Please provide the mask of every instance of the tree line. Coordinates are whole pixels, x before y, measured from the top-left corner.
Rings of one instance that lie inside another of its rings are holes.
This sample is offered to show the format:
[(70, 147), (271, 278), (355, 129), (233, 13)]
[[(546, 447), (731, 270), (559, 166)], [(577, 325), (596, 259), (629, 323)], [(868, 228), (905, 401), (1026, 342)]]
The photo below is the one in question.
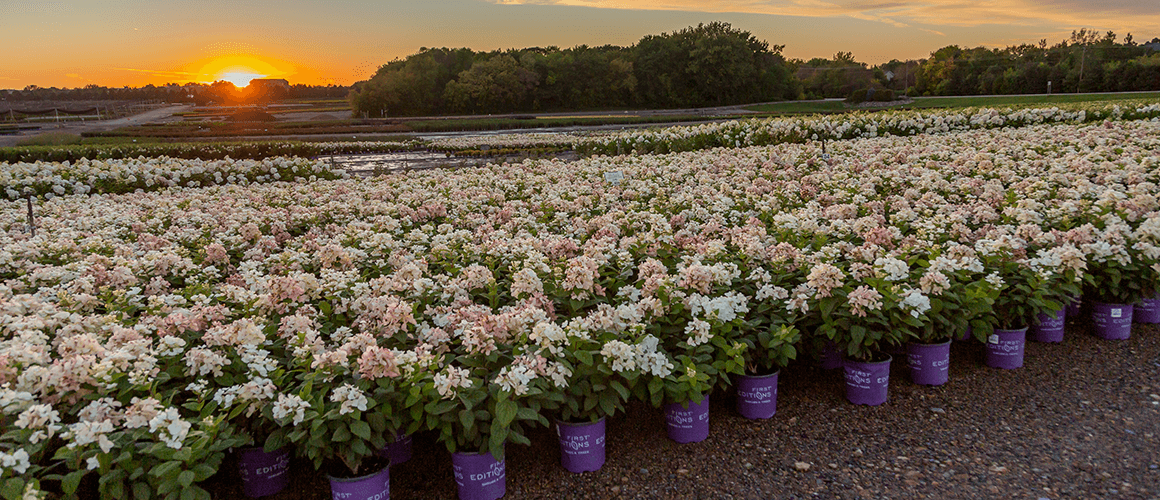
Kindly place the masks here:
[(802, 91), (793, 78), (791, 66), (781, 53), (785, 46), (772, 45), (728, 24), (717, 21), (673, 32), (647, 36), (631, 47), (583, 45), (567, 49), (555, 47), (476, 52), (469, 49), (423, 48), (420, 52), (380, 67), (371, 79), (353, 85), (350, 100), (354, 111), (370, 117), (459, 113), (468, 114), (591, 109), (704, 107), (797, 98)]
[(1160, 37), (1138, 44), (1130, 33), (1121, 41), (1115, 33), (1081, 29), (1051, 47), (1047, 41), (997, 48), (947, 46), (934, 51), (928, 59), (892, 61), (874, 67), (857, 61), (852, 52), (839, 52), (831, 58), (787, 59), (782, 54), (785, 45), (772, 45), (726, 23), (715, 22), (668, 33), (645, 36), (632, 46), (526, 48), (480, 52), (465, 48), (423, 48), (417, 53), (381, 66), (370, 79), (350, 86), (313, 86), (298, 84), (268, 92), (247, 91), (224, 82), (114, 88), (92, 85), (76, 89), (31, 87), (0, 92), (10, 108), (21, 101), (148, 101), (236, 104), (274, 102), (289, 98), (347, 98), (357, 116), (378, 117), (615, 109), (704, 107), (794, 99), (845, 98), (868, 89), (890, 89), (892, 94), (916, 96), (1098, 92), (1160, 90)]
[(293, 84), (284, 89), (276, 88), (266, 92), (247, 92), (246, 88), (238, 88), (228, 81), (218, 81), (210, 84), (196, 83), (170, 83), (158, 86), (150, 84), (142, 87), (108, 87), (92, 84), (79, 88), (42, 87), (30, 85), (21, 90), (0, 90), (0, 95), (8, 104), (23, 103), (34, 103), (40, 101), (132, 101), (136, 102), (151, 101), (199, 104), (218, 103), (241, 104), (277, 101), (285, 99), (334, 98), (345, 98), (351, 88), (347, 86)]
[(1129, 35), (1120, 43), (1113, 32), (1101, 34), (1083, 28), (1050, 48), (1045, 42), (992, 49), (980, 47), (968, 49), (953, 45), (938, 49), (927, 59), (888, 62), (875, 67), (856, 61), (852, 52), (840, 52), (831, 58), (787, 59), (782, 56), (783, 45), (772, 45), (721, 21), (672, 32), (647, 36), (631, 47), (606, 46), (563, 49), (556, 47), (475, 52), (469, 49), (423, 48), (418, 53), (382, 66), (369, 80), (353, 84), (349, 99), (356, 114), (370, 117), (639, 108), (703, 107), (782, 100), (846, 97), (867, 89), (888, 89), (899, 95), (932, 95), (1033, 94), (1050, 92), (1160, 90), (1160, 37), (1140, 45)]

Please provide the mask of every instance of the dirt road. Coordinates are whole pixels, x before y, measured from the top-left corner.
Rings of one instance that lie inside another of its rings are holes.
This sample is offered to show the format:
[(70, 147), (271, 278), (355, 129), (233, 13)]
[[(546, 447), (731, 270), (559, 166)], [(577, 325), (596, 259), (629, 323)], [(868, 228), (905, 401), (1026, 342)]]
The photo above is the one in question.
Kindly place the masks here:
[(47, 124), (40, 129), (28, 131), (13, 135), (0, 136), (0, 147), (14, 146), (20, 141), (29, 137), (49, 132), (61, 132), (75, 134), (80, 134), (86, 132), (106, 131), (126, 126), (170, 121), (181, 118), (172, 116), (179, 112), (189, 109), (190, 105), (174, 105), (159, 108), (135, 115), (118, 119), (80, 122), (66, 122)]

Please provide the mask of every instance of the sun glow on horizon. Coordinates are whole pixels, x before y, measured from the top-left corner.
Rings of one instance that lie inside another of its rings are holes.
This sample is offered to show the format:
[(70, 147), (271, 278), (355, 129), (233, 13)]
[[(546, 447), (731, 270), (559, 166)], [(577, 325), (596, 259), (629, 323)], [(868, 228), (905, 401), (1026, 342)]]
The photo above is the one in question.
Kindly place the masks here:
[(214, 76), (214, 81), (227, 81), (239, 88), (247, 87), (253, 79), (265, 78), (268, 75), (253, 72), (252, 68), (242, 67), (232, 67)]
[(190, 65), (203, 79), (202, 83), (212, 83), (216, 81), (227, 81), (240, 88), (246, 87), (253, 79), (286, 77), (295, 73), (293, 67), (288, 63), (267, 58), (248, 54), (231, 54), (215, 57)]

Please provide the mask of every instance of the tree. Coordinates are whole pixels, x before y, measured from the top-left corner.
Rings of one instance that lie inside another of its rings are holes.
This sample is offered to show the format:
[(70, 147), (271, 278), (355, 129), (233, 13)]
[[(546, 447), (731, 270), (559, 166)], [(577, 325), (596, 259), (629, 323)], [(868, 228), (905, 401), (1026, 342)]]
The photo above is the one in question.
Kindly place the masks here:
[(537, 74), (523, 67), (511, 55), (501, 55), (476, 63), (468, 70), (461, 72), (455, 81), (448, 82), (444, 91), (444, 97), (452, 110), (463, 112), (484, 113), (498, 113), (518, 110), (530, 91), (536, 86)]

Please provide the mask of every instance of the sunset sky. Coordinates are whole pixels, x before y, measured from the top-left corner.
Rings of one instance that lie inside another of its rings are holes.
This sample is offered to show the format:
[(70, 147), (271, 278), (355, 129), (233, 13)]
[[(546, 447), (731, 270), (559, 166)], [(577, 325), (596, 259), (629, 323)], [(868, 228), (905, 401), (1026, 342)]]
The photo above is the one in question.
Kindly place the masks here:
[(839, 51), (851, 51), (857, 61), (875, 64), (894, 59), (921, 58), (946, 45), (998, 47), (1047, 39), (1053, 45), (1078, 28), (1115, 31), (1121, 38), (1130, 32), (1138, 42), (1160, 36), (1160, 1), (1152, 0), (623, 0), (246, 0), (0, 0), (0, 88), (48, 87), (119, 86), (228, 80), (243, 83), (253, 77), (286, 78), (293, 83), (346, 85), (369, 77), (379, 65), (427, 47), (465, 47), (482, 50), (539, 46), (632, 45), (642, 37), (718, 20), (727, 22), (773, 44), (785, 44), (785, 55), (792, 58), (829, 57)]

